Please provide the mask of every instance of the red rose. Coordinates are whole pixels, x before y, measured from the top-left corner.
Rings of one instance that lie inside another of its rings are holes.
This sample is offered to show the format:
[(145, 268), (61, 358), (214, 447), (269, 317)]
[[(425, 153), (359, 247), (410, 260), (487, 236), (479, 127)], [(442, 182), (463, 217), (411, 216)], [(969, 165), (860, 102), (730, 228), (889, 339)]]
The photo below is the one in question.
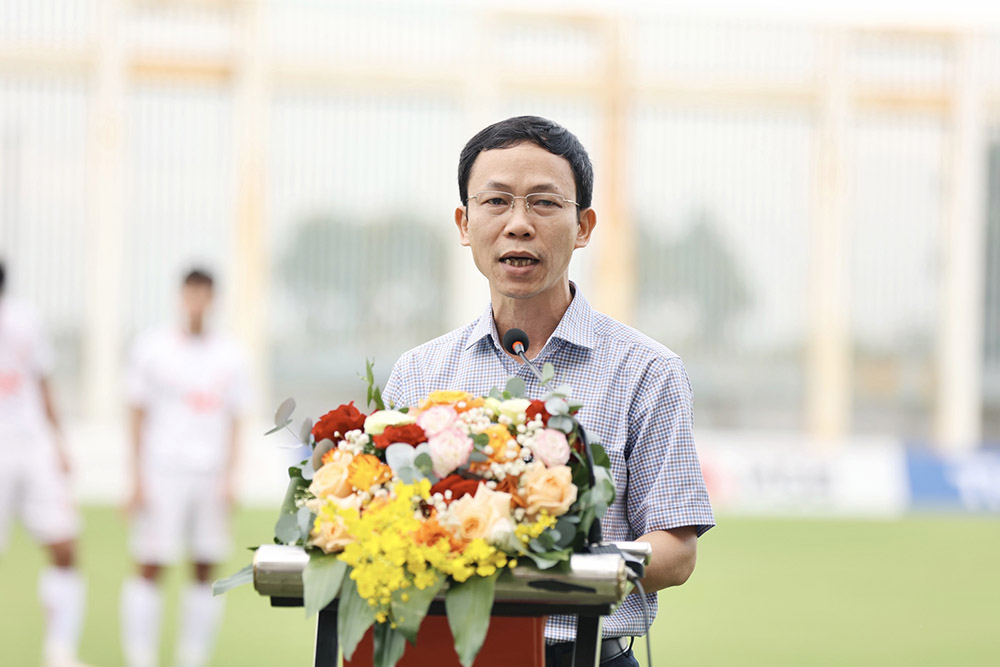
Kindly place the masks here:
[(431, 487), (431, 494), (440, 493), (444, 496), (446, 491), (450, 490), (452, 493), (451, 499), (446, 499), (446, 504), (466, 495), (474, 495), (479, 486), (485, 480), (477, 479), (467, 479), (457, 474), (453, 474), (446, 477)]
[(387, 426), (381, 435), (372, 436), (374, 446), (379, 449), (385, 449), (390, 445), (396, 443), (402, 443), (414, 446), (418, 445), (427, 441), (428, 437), (422, 428), (416, 424), (408, 424), (399, 426)]
[(353, 401), (348, 404), (343, 405), (321, 417), (313, 427), (312, 433), (317, 443), (325, 438), (336, 441), (342, 438), (349, 431), (363, 428), (366, 416), (356, 409)]
[(546, 411), (544, 401), (536, 399), (530, 401), (530, 405), (526, 410), (526, 420), (529, 421), (533, 420), (536, 415), (540, 414), (542, 417), (543, 424), (547, 425), (551, 415)]

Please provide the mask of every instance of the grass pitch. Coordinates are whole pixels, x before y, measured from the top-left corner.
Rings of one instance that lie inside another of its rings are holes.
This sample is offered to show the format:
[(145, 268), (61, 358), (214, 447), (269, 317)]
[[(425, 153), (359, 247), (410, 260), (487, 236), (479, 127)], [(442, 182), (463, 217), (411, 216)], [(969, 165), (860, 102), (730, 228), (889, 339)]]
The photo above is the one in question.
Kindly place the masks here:
[[(660, 593), (660, 611), (651, 633), (654, 665), (1000, 665), (1000, 633), (996, 632), (1000, 594), (1000, 578), (994, 569), (1000, 549), (1000, 520), (942, 516), (883, 521), (724, 519), (700, 541), (698, 570), (685, 586)], [(116, 509), (87, 507), (80, 559), (89, 586), (88, 611), (80, 657), (89, 664), (105, 666), (122, 665), (118, 636), (118, 597), (121, 583), (132, 569), (127, 556), (125, 524)], [(310, 665), (314, 623), (305, 619), (302, 609), (273, 609), (247, 586), (227, 594), (226, 612), (213, 664), (227, 666)], [(43, 618), (36, 596), (37, 576), (45, 555), (18, 529), (6, 554), (0, 557), (0, 666), (39, 665)], [(167, 573), (161, 664), (172, 665), (178, 610), (178, 591), (188, 571), (176, 567)], [(274, 517), (273, 511), (245, 510), (235, 516), (235, 544), (245, 546), (268, 542)], [(227, 574), (250, 562), (250, 552), (239, 549), (219, 574)], [(644, 643), (636, 642), (637, 654), (645, 665)]]

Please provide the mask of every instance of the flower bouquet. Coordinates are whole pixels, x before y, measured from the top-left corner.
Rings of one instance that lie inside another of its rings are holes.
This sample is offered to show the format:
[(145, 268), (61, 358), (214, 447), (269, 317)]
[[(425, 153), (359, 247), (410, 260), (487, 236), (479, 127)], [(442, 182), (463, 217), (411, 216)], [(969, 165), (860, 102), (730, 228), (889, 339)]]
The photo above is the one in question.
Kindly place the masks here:
[[(367, 370), (369, 415), (364, 414), (352, 404), (341, 405), (314, 422), (306, 418), (297, 437), (312, 449), (312, 456), (289, 470), (290, 481), (275, 529), (275, 543), (303, 546), (311, 558), (303, 573), (304, 607), (311, 616), (338, 598), (338, 633), (344, 656), (350, 659), (361, 638), (373, 626), (375, 667), (393, 667), (403, 654), (407, 641), (412, 643), (433, 599), (442, 593), (457, 655), (464, 666), (471, 666), (487, 634), (496, 580), (519, 564), (540, 568), (566, 567), (573, 551), (582, 549), (594, 518), (602, 516), (615, 495), (607, 455), (599, 445), (591, 444), (594, 466), (589, 465), (581, 428), (574, 416), (581, 406), (563, 385), (538, 400), (526, 399), (523, 379), (511, 378), (503, 391), (494, 388), (488, 396), (474, 396), (461, 391), (434, 391), (415, 406), (385, 406), (369, 365)], [(272, 432), (290, 427), (294, 403), (290, 398), (279, 407)], [(551, 364), (546, 364), (544, 376), (552, 378)]]

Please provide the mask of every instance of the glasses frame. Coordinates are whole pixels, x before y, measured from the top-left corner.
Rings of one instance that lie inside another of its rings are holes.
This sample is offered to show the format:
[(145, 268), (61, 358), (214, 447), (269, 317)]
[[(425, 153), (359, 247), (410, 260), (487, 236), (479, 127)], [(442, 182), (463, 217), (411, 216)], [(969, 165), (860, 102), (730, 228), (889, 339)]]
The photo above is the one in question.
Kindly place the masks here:
[(547, 195), (551, 197), (557, 197), (563, 200), (567, 204), (571, 204), (579, 210), (580, 206), (578, 202), (569, 199), (558, 193), (544, 192), (534, 192), (524, 196), (516, 196), (512, 193), (496, 190), (484, 190), (470, 196), (465, 200), (466, 214), (468, 215), (469, 200), (474, 200), (479, 204), (478, 197), (487, 193), (507, 195), (512, 198), (507, 213), (501, 214), (495, 217), (500, 217), (512, 213), (516, 204), (516, 200), (523, 198), (526, 212), (537, 217), (545, 217), (535, 213), (532, 209), (531, 205), (528, 201), (528, 197), (537, 197)]

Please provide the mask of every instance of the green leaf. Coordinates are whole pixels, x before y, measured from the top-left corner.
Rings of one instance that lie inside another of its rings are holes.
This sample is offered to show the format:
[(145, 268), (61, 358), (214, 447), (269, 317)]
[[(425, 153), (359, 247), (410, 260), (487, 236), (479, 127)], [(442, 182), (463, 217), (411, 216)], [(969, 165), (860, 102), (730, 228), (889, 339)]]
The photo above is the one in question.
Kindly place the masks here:
[(557, 522), (555, 528), (559, 535), (555, 543), (556, 548), (561, 549), (569, 547), (572, 543), (576, 535), (577, 527), (577, 522), (573, 522), (562, 516)]
[(482, 645), (488, 630), (494, 597), (495, 583), (500, 571), (489, 577), (473, 576), (461, 583), (456, 583), (449, 587), (445, 597), (445, 604), (448, 621), (455, 643), (455, 649), (463, 667), (471, 667)]
[(373, 662), (373, 667), (394, 667), (403, 654), (406, 646), (406, 639), (401, 633), (394, 629), (387, 623), (380, 623), (375, 626), (373, 636), (374, 643)]
[(547, 362), (542, 366), (541, 377), (541, 383), (543, 386), (547, 384), (554, 378), (555, 370), (554, 366), (551, 362)]
[(315, 515), (308, 507), (302, 506), (296, 514), (297, 526), (299, 530), (299, 539), (304, 543), (307, 541), (315, 520)]
[(502, 395), (500, 391), (497, 387), (492, 387), (489, 392), (488, 397), (492, 398), (496, 400), (502, 400)]
[(302, 575), (304, 595), (304, 604), (307, 617), (319, 612), (333, 601), (340, 590), (348, 567), (346, 563), (338, 559), (333, 555), (329, 555), (313, 550), (310, 554), (310, 559), (303, 571)]
[(303, 445), (309, 445), (312, 433), (313, 421), (311, 418), (306, 418), (301, 424), (299, 432), (299, 438)]
[(469, 461), (475, 463), (481, 463), (490, 459), (485, 453), (478, 450), (473, 450), (469, 456)]
[(254, 576), (252, 563), (241, 569), (237, 572), (225, 578), (214, 581), (212, 585), (212, 592), (213, 596), (221, 595), (232, 589), (252, 582)]
[(423, 476), (430, 478), (433, 474), (433, 461), (429, 454), (423, 452), (414, 458), (414, 466), (420, 471)]
[(593, 454), (594, 462), (595, 466), (610, 468), (611, 464), (610, 459), (606, 451), (602, 445), (598, 443), (589, 443)]
[(275, 537), (281, 544), (295, 544), (300, 538), (299, 528), (296, 514), (284, 514), (278, 520), (275, 525), (274, 532)]
[(472, 436), (473, 441), (475, 446), (479, 448), (485, 447), (489, 445), (489, 435), (485, 433), (479, 433)]
[(505, 388), (505, 392), (514, 398), (520, 398), (524, 396), (526, 391), (526, 386), (524, 380), (519, 377), (513, 376), (508, 379)]
[(373, 404), (377, 410), (384, 410), (385, 407), (380, 388), (375, 383), (373, 368), (374, 368), (374, 360), (370, 360), (366, 359), (366, 374), (364, 379), (367, 383), (367, 404), (370, 408)]
[(338, 611), (338, 637), (343, 655), (347, 660), (351, 659), (357, 646), (367, 631), (375, 623), (375, 614), (372, 607), (363, 599), (358, 594), (355, 581), (348, 576), (344, 580), (340, 591)]
[[(445, 580), (443, 576), (439, 576), (435, 583), (422, 590), (412, 586), (394, 593), (391, 602), (393, 618), (397, 626), (396, 630), (404, 636), (411, 644), (415, 644), (418, 631), (431, 603), (443, 585)], [(405, 602), (401, 597), (405, 594), (407, 598)]]

